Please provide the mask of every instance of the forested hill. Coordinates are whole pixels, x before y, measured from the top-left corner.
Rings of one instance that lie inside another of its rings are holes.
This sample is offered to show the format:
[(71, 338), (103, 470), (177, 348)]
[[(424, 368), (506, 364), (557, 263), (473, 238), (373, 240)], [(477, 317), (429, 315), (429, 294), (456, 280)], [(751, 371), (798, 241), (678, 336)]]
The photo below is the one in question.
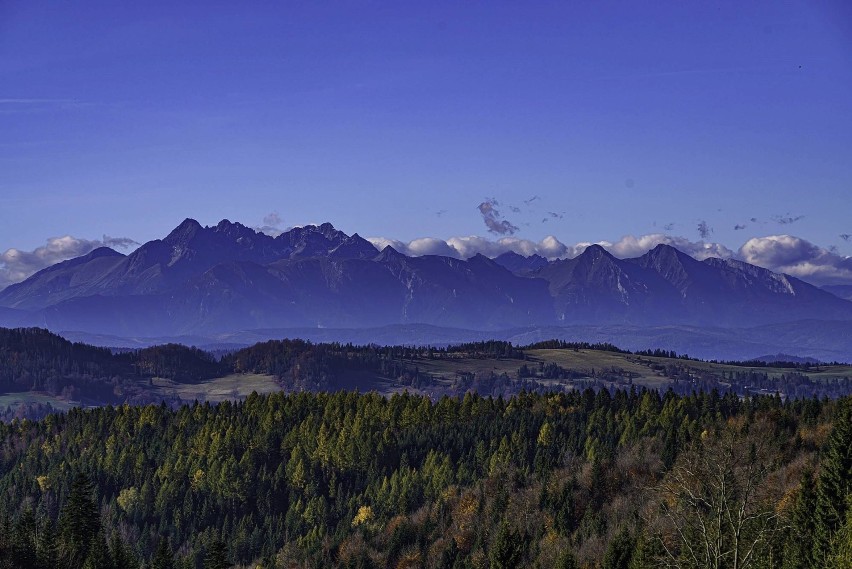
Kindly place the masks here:
[(501, 341), (486, 341), (439, 348), (340, 344), (317, 344), (297, 339), (271, 340), (221, 356), (221, 360), (202, 350), (171, 344), (136, 350), (109, 350), (71, 342), (42, 329), (0, 329), (0, 386), (0, 419), (39, 418), (52, 411), (78, 405), (139, 404), (166, 402), (173, 406), (194, 401), (218, 401), (225, 397), (240, 399), (252, 392), (361, 390), (388, 395), (405, 390), (435, 399), (472, 393), (508, 397), (523, 391), (545, 393), (590, 388), (628, 389), (633, 385), (683, 393), (716, 390), (740, 395), (773, 394), (792, 398), (839, 397), (852, 393), (852, 366), (811, 363), (703, 362), (664, 350), (630, 352), (609, 344), (551, 341), (520, 347)]
[(234, 563), (264, 567), (571, 568), (724, 567), (839, 568), (852, 556), (852, 399), (781, 402), (780, 398), (665, 394), (635, 391), (590, 390), (548, 395), (526, 394), (505, 400), (471, 395), (434, 401), (421, 396), (339, 393), (250, 396), (245, 402), (186, 406), (104, 407), (0, 426), (0, 568), (139, 568), (222, 568)]
[(223, 369), (210, 354), (194, 348), (171, 344), (115, 353), (107, 349), (71, 342), (44, 329), (34, 328), (0, 329), (0, 392), (41, 391), (60, 393), (67, 388), (85, 392), (94, 397), (108, 394), (119, 380), (143, 377), (164, 377), (181, 381), (196, 381), (222, 375)]

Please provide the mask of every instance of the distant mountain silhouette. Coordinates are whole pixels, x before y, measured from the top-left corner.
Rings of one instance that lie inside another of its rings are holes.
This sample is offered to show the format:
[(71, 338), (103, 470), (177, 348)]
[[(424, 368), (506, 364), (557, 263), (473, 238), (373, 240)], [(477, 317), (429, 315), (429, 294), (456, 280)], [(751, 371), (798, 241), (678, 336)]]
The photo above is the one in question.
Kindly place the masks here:
[(273, 238), (227, 219), (210, 228), (188, 218), (161, 240), (149, 241), (127, 256), (105, 247), (45, 269), (0, 292), (0, 325), (39, 325), (55, 329), (124, 336), (168, 336), (221, 333), (262, 328), (362, 328), (406, 324), (419, 324), (476, 330), (495, 330), (535, 326), (594, 325), (747, 327), (804, 320), (852, 320), (852, 303), (799, 280), (738, 261), (717, 259), (699, 260), (664, 244), (635, 259), (617, 259), (600, 246), (592, 245), (576, 258), (549, 262), (542, 257), (506, 253), (492, 260), (480, 255), (464, 260), (438, 256), (409, 257), (389, 247), (380, 252), (357, 234), (349, 236), (327, 223), (294, 228)]
[(821, 288), (843, 299), (852, 301), (852, 285), (828, 285)]

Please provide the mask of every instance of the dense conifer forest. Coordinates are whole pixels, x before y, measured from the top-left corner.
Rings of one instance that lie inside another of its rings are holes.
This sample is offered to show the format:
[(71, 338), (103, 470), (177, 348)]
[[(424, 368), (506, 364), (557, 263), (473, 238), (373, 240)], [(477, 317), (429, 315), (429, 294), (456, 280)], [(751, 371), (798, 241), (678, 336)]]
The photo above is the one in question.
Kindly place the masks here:
[[(138, 350), (112, 350), (72, 343), (41, 329), (0, 330), (0, 382), (8, 396), (37, 392), (89, 400), (98, 407), (57, 413), (42, 405), (31, 416), (9, 409), (0, 425), (0, 569), (303, 567), (541, 568), (638, 569), (646, 567), (823, 569), (852, 566), (852, 406), (849, 377), (821, 378), (831, 366), (807, 363), (769, 367), (744, 363), (708, 364), (662, 350), (632, 353), (604, 344), (549, 342), (519, 348), (505, 342), (484, 342), (447, 347), (359, 346), (277, 339), (216, 357), (201, 350), (171, 344)], [(154, 378), (198, 386), (225, 374), (273, 377), (282, 391), (219, 404), (155, 400)], [(353, 382), (366, 376), (388, 382), (386, 392), (358, 393)], [(641, 387), (637, 370), (665, 382), (665, 390)], [(623, 364), (580, 369), (557, 362), (582, 360)]]
[(350, 392), (255, 395), (240, 403), (198, 404), (172, 409), (164, 405), (103, 407), (0, 425), (0, 558), (4, 567), (28, 568), (187, 567), (411, 567), (446, 568), (561, 567), (639, 568), (644, 567), (847, 567), (852, 551), (852, 400), (797, 400), (702, 393), (688, 396), (639, 390), (588, 390), (557, 394), (520, 394), (508, 399), (471, 395), (436, 400), (405, 394), (388, 397)]

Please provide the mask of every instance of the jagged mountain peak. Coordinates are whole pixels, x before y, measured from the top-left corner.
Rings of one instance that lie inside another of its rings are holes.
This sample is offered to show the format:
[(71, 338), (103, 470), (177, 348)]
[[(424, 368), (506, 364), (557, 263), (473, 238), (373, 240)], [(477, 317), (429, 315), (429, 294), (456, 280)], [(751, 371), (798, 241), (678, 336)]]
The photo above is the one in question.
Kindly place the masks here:
[(388, 245), (383, 248), (379, 254), (374, 257), (374, 261), (385, 264), (395, 264), (397, 265), (406, 261), (408, 257), (400, 252), (390, 245)]
[(589, 262), (597, 262), (603, 259), (612, 260), (617, 260), (614, 256), (602, 246), (598, 244), (592, 244), (587, 247), (576, 259)]
[(187, 218), (183, 221), (169, 233), (163, 241), (168, 242), (184, 241), (190, 238), (203, 228), (199, 222), (191, 218)]
[(548, 260), (543, 256), (536, 254), (525, 256), (513, 251), (508, 251), (494, 258), (494, 261), (515, 274), (530, 274), (548, 265)]
[(679, 259), (686, 257), (692, 258), (685, 253), (673, 246), (665, 243), (660, 243), (645, 254), (648, 258), (663, 259), (670, 259), (672, 258)]
[(85, 262), (86, 261), (92, 259), (104, 257), (125, 257), (124, 254), (111, 248), (106, 246), (102, 246), (95, 249), (83, 256), (76, 259), (72, 259), (65, 262), (69, 262), (77, 260)]

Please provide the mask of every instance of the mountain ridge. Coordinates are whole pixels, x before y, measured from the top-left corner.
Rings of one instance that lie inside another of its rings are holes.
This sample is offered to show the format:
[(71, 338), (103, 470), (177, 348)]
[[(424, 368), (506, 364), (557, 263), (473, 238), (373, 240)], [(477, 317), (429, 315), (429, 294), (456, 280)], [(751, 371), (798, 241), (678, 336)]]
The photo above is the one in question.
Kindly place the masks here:
[(172, 336), (264, 328), (364, 328), (403, 324), (425, 324), (462, 329), (497, 330), (522, 327), (584, 325), (749, 327), (802, 320), (852, 321), (852, 303), (800, 280), (736, 260), (713, 258), (700, 261), (669, 245), (660, 244), (637, 258), (619, 259), (599, 245), (591, 245), (574, 258), (548, 261), (542, 257), (505, 253), (493, 259), (478, 254), (466, 260), (434, 255), (409, 257), (387, 245), (382, 251), (356, 233), (348, 235), (328, 223), (295, 227), (274, 237), (226, 219), (207, 227), (188, 217), (162, 239), (149, 241), (127, 256), (105, 247), (47, 268), (0, 292), (0, 323), (30, 321), (53, 329), (122, 336)]

